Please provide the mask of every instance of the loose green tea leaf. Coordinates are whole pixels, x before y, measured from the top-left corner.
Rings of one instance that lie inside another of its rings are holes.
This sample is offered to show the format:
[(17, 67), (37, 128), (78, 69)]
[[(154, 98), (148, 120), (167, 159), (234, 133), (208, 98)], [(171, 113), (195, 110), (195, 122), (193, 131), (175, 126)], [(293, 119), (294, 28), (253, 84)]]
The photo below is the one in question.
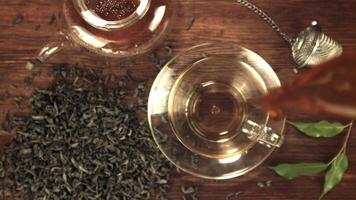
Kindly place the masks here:
[(233, 200), (238, 198), (242, 192), (240, 191), (236, 191), (238, 192), (230, 193), (224, 198), (227, 200)]
[(38, 59), (34, 59), (32, 60), (31, 60), (27, 62), (25, 67), (27, 70), (31, 70), (35, 67), (42, 63), (43, 62)]
[(269, 180), (265, 182), (266, 187), (271, 187), (272, 183), (272, 180)]
[(194, 16), (192, 17), (187, 21), (186, 26), (186, 30), (190, 30), (194, 24), (194, 23), (196, 19), (196, 17)]
[[(29, 103), (32, 112), (29, 116), (11, 117), (8, 123), (12, 126), (16, 126), (17, 133), (12, 143), (4, 150), (6, 171), (4, 191), (13, 191), (20, 192), (26, 195), (27, 199), (114, 199), (138, 200), (147, 199), (165, 199), (169, 181), (169, 174), (172, 167), (169, 162), (159, 150), (151, 136), (147, 120), (139, 120), (132, 109), (123, 103), (123, 99), (127, 93), (124, 86), (119, 84), (120, 78), (109, 78), (103, 75), (99, 70), (87, 69), (64, 64), (54, 66), (51, 73), (54, 77), (55, 82), (47, 89), (38, 90), (31, 96)], [(110, 88), (104, 83), (110, 80), (115, 81)], [(145, 90), (144, 85), (139, 85), (140, 90)]]
[(328, 165), (324, 163), (300, 163), (298, 164), (281, 164), (270, 168), (272, 169), (279, 175), (283, 177), (288, 179), (292, 179), (299, 176), (311, 175), (322, 172), (323, 171), (327, 169)]
[(166, 41), (164, 44), (164, 48), (168, 54), (168, 55), (172, 55), (173, 51), (172, 44), (170, 42)]
[(55, 14), (52, 14), (52, 15), (48, 23), (50, 25), (54, 24), (56, 22), (57, 18)]
[(264, 188), (265, 186), (265, 184), (261, 182), (258, 182), (257, 185), (259, 188)]
[(193, 187), (189, 187), (183, 186), (182, 185), (181, 190), (183, 193), (184, 194), (191, 194), (195, 192), (195, 188)]
[(166, 62), (166, 60), (161, 58), (159, 54), (157, 53), (159, 52), (154, 52), (148, 55), (148, 56), (150, 60), (155, 66), (158, 70), (161, 70), (164, 65)]
[(182, 199), (191, 200), (198, 200), (197, 194), (198, 192), (198, 188), (195, 186), (183, 186), (185, 185), (181, 186), (181, 190), (183, 194)]
[(338, 156), (332, 164), (330, 169), (328, 171), (325, 176), (325, 180), (323, 192), (321, 196), (320, 195), (320, 199), (322, 198), (332, 189), (338, 184), (340, 183), (346, 170), (348, 169), (348, 159), (345, 152), (344, 152)]
[(271, 186), (272, 182), (271, 180), (267, 180), (269, 181), (257, 182), (257, 186), (260, 188), (267, 188)]
[(346, 126), (340, 123), (331, 123), (324, 120), (316, 123), (306, 123), (292, 122), (288, 122), (294, 126), (303, 133), (311, 137), (315, 137), (318, 138), (323, 137), (330, 138), (328, 137), (333, 137), (339, 134), (344, 130)]
[(23, 15), (21, 14), (17, 14), (19, 15), (16, 15), (12, 22), (13, 25), (17, 25), (23, 23), (25, 19)]
[(234, 198), (234, 193), (230, 193), (226, 196), (225, 200), (230, 200)]

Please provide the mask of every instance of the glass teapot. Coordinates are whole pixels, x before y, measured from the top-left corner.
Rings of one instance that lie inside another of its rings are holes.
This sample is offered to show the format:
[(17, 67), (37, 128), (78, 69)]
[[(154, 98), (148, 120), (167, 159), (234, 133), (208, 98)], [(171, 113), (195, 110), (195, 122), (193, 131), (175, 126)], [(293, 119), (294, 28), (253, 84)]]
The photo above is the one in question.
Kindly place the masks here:
[(59, 27), (59, 34), (55, 37), (54, 41), (49, 43), (39, 50), (35, 62), (42, 62), (64, 48), (71, 46), (82, 48), (97, 55), (112, 58), (118, 58), (129, 57), (145, 53), (151, 50), (161, 42), (170, 28), (171, 21), (174, 16), (174, 12), (175, 6), (173, 1), (165, 0), (113, 0), (109, 1), (97, 0), (63, 0), (56, 3), (61, 12), (58, 17)]

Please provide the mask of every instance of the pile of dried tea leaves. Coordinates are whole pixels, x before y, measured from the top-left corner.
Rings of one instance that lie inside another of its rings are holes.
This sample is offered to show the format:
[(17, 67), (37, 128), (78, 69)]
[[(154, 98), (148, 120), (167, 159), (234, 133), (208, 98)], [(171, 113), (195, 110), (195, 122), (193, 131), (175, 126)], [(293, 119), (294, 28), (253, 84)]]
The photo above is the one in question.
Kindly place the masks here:
[(17, 128), (17, 135), (14, 141), (9, 145), (1, 159), (0, 166), (4, 166), (2, 177), (5, 181), (2, 197), (10, 195), (24, 195), (24, 199), (39, 199), (43, 200), (56, 199), (95, 199), (118, 200), (166, 199), (165, 195), (167, 190), (170, 168), (170, 164), (160, 152), (152, 138), (146, 121), (140, 121), (135, 115), (134, 110), (123, 103), (123, 98), (126, 94), (124, 86), (126, 81), (119, 80), (113, 76), (103, 76), (97, 71), (83, 69), (65, 65), (59, 65), (54, 68), (54, 74), (57, 78), (49, 89), (35, 91), (29, 102), (32, 109), (31, 115), (26, 117), (12, 117), (11, 124)]

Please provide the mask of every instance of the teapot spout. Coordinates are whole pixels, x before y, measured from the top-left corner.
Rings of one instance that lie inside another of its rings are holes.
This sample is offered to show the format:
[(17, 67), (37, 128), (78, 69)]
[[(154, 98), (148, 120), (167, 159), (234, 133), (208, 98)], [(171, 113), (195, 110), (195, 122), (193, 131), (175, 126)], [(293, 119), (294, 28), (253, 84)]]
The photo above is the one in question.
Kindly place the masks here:
[(61, 35), (60, 34), (57, 38), (43, 46), (36, 54), (35, 58), (31, 60), (26, 63), (26, 69), (31, 70), (38, 65), (46, 61), (51, 57), (56, 54), (69, 45), (69, 41), (68, 40), (65, 36)]

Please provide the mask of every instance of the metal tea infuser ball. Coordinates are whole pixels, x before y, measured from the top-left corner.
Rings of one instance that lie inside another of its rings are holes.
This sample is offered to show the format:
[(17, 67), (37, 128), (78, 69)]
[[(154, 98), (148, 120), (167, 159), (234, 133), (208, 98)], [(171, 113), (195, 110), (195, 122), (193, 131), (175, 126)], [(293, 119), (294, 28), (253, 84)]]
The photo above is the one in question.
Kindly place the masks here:
[(337, 42), (322, 32), (320, 27), (316, 21), (313, 21), (311, 25), (301, 32), (299, 34), (296, 38), (292, 39), (288, 37), (285, 33), (281, 32), (279, 26), (263, 11), (253, 4), (247, 0), (237, 0), (237, 2), (248, 8), (259, 16), (271, 26), (273, 30), (279, 34), (286, 42), (290, 44), (293, 58), (297, 65), (297, 70), (305, 67), (309, 67), (320, 64), (329, 60), (337, 57), (341, 55), (343, 51), (342, 46)]

